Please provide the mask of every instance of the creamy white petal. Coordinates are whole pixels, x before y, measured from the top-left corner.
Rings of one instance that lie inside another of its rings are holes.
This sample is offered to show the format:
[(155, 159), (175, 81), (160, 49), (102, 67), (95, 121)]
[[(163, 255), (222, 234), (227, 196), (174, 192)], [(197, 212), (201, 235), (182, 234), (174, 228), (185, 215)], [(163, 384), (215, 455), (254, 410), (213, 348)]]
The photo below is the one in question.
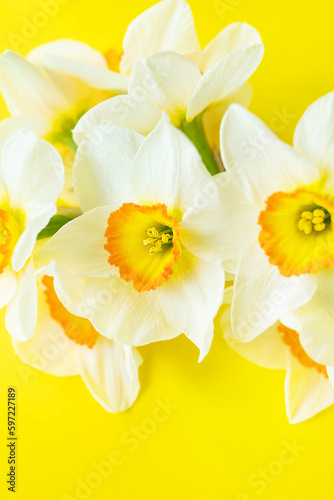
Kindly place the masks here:
[(188, 104), (187, 119), (189, 122), (209, 106), (221, 104), (227, 98), (240, 89), (246, 82), (254, 72), (262, 60), (263, 54), (263, 45), (255, 45), (248, 47), (238, 49), (228, 54), (224, 57), (205, 73), (199, 81), (193, 95)]
[(23, 207), (30, 202), (44, 204), (56, 203), (59, 195), (64, 184), (64, 168), (62, 160), (56, 149), (47, 142), (39, 138), (30, 130), (26, 129), (22, 129), (9, 137), (4, 144), (1, 153), (1, 162), (0, 175), (7, 189), (9, 196), (11, 205), (19, 207)]
[(58, 296), (68, 310), (74, 314), (89, 319), (96, 329), (104, 336), (120, 343), (134, 346), (147, 344), (152, 342), (171, 339), (182, 333), (173, 326), (160, 307), (157, 291), (139, 293), (133, 288), (132, 283), (128, 283), (118, 277), (104, 279), (100, 278), (85, 278), (66, 271), (59, 266), (52, 272), (55, 276), (55, 287)]
[(178, 330), (183, 332), (200, 350), (199, 361), (202, 361), (209, 351), (212, 342), (214, 326), (213, 321), (223, 300), (225, 280), (223, 268), (204, 261), (194, 256), (184, 248), (180, 259), (173, 267), (173, 273), (169, 280), (159, 288), (159, 296), (162, 309), (168, 318)]
[(38, 287), (38, 314), (35, 333), (31, 339), (27, 342), (19, 342), (13, 341), (15, 351), (24, 362), (33, 367), (46, 373), (58, 376), (70, 376), (79, 374), (79, 358), (83, 350), (89, 348), (77, 344), (66, 336), (61, 326), (51, 318), (49, 308), (46, 303), (42, 287)]
[(33, 251), (39, 232), (46, 227), (51, 218), (57, 211), (56, 205), (51, 203), (47, 204), (32, 203), (28, 203), (25, 208), (25, 225), (24, 230), (20, 236), (13, 253), (11, 263), (13, 270), (17, 272), (21, 270), (31, 255)]
[(58, 75), (52, 74), (43, 68), (33, 64), (17, 53), (7, 50), (4, 54), (0, 55), (0, 89), (11, 114), (15, 116), (29, 116), (41, 119), (50, 123), (61, 113), (64, 112), (75, 105), (78, 99), (78, 84), (72, 79)]
[(5, 321), (6, 328), (14, 340), (21, 342), (29, 340), (33, 335), (35, 330), (37, 317), (37, 285), (33, 260), (31, 259), (27, 264), (24, 269), (17, 274), (18, 281), (17, 286), (16, 293), (7, 305)]
[(17, 288), (17, 275), (12, 270), (10, 266), (7, 266), (4, 270), (2, 274), (0, 274), (0, 310), (12, 299), (16, 292)]
[(168, 116), (164, 116), (156, 127), (143, 143), (134, 161), (132, 171), (132, 190), (139, 201), (144, 205), (150, 205), (158, 203), (163, 203), (168, 207), (168, 212), (179, 220), (187, 208), (198, 203), (203, 194), (203, 188), (211, 177), (204, 166), (197, 150), (190, 140), (180, 131), (170, 124)]
[(107, 225), (107, 220), (111, 212), (111, 207), (106, 206), (94, 209), (82, 215), (71, 221), (61, 228), (42, 248), (36, 256), (36, 261), (43, 266), (48, 265), (53, 259), (61, 266), (73, 273), (77, 273), (82, 276), (101, 277), (107, 277), (115, 274), (115, 270), (108, 262), (109, 253), (103, 248), (106, 242), (104, 235)]
[(319, 177), (319, 171), (307, 159), (296, 153), (292, 147), (279, 140), (277, 136), (256, 116), (238, 104), (233, 104), (225, 114), (222, 121), (220, 135), (222, 159), (225, 167), (237, 185), (253, 203), (263, 206), (267, 197), (278, 191), (291, 191), (312, 182)]
[(2, 148), (3, 144), (9, 135), (22, 129), (27, 128), (33, 131), (37, 136), (42, 138), (46, 136), (51, 130), (51, 126), (46, 122), (37, 118), (17, 116), (5, 119), (0, 122), (0, 149)]
[(185, 52), (199, 49), (199, 44), (190, 7), (184, 0), (164, 0), (145, 11), (130, 23), (125, 34), (123, 42), (123, 55), (120, 65), (120, 69), (123, 74), (130, 74), (134, 64), (137, 59), (158, 52), (168, 50), (178, 52)]
[(334, 269), (327, 269), (319, 272), (317, 276), (317, 289), (310, 301), (303, 306), (293, 311), (282, 319), (283, 323), (287, 326), (299, 332), (301, 344), (311, 358), (321, 364), (330, 365), (334, 365), (334, 312), (333, 308), (334, 294)]
[(207, 139), (213, 149), (220, 150), (220, 142), (219, 135), (221, 122), (225, 113), (231, 104), (238, 103), (245, 107), (248, 107), (252, 99), (253, 93), (253, 88), (251, 84), (245, 83), (237, 92), (225, 99), (222, 104), (217, 107), (207, 109), (203, 116), (203, 124), (206, 136)]
[(86, 211), (98, 206), (111, 205), (115, 211), (125, 202), (137, 202), (130, 185), (130, 177), (132, 161), (144, 139), (140, 134), (128, 129), (106, 125), (97, 126), (86, 136), (87, 140), (80, 144), (76, 155), (73, 174), (75, 191), (82, 210)]
[(47, 65), (47, 56), (55, 56), (66, 59), (73, 62), (77, 62), (102, 68), (107, 69), (107, 63), (103, 54), (81, 41), (69, 39), (59, 39), (41, 45), (35, 48), (27, 54), (27, 58), (30, 62), (41, 65)]
[(202, 52), (201, 59), (201, 64), (200, 68), (203, 73), (207, 71), (226, 55), (235, 50), (245, 47), (262, 43), (262, 40), (257, 30), (249, 24), (237, 22), (238, 23), (233, 23), (224, 28), (205, 48)]
[(81, 376), (93, 397), (108, 411), (114, 413), (125, 410), (132, 406), (137, 397), (140, 386), (138, 378), (138, 368), (141, 363), (141, 359), (138, 352), (135, 354), (136, 349), (129, 346), (124, 346), (100, 336), (92, 350), (85, 348), (82, 353), (80, 367)]
[(331, 191), (334, 189), (334, 91), (321, 97), (309, 106), (298, 123), (294, 135), (294, 146), (298, 152), (307, 156), (319, 169), (328, 179), (326, 188)]
[(89, 86), (96, 89), (112, 90), (116, 92), (127, 92), (128, 78), (124, 75), (109, 70), (106, 59), (103, 54), (84, 43), (79, 41), (67, 39), (62, 39), (44, 44), (34, 49), (27, 55), (27, 59), (32, 62), (42, 65), (56, 71), (60, 71), (66, 74), (77, 78), (83, 81)]
[(230, 272), (235, 272), (241, 256), (245, 248), (257, 237), (259, 229), (257, 223), (259, 208), (252, 205), (242, 192), (237, 188), (228, 173), (222, 173), (208, 178), (202, 189), (202, 197), (198, 199), (198, 203), (186, 211), (180, 225), (180, 237), (185, 247), (198, 257), (221, 265)]
[(334, 403), (334, 391), (329, 380), (312, 368), (306, 368), (299, 363), (297, 359), (288, 353), (288, 362), (287, 373), (285, 383), (285, 389), (286, 409), (289, 422), (294, 424), (307, 420)]
[(254, 339), (277, 321), (286, 313), (306, 303), (315, 292), (317, 284), (315, 275), (307, 275), (288, 277), (283, 277), (276, 266), (269, 264), (268, 259), (256, 240), (245, 249), (237, 270), (234, 291), (234, 297), (232, 305), (232, 327), (234, 335), (240, 340), (249, 341)]
[(286, 347), (282, 341), (277, 329), (278, 323), (276, 323), (258, 337), (250, 342), (243, 342), (237, 339), (232, 333), (231, 320), (231, 309), (229, 306), (224, 312), (221, 318), (221, 325), (224, 337), (230, 346), (240, 355), (249, 361), (265, 368), (274, 369), (286, 369), (287, 364), (286, 359)]
[(96, 125), (117, 126), (127, 128), (137, 132), (138, 134), (146, 135), (153, 130), (161, 117), (162, 111), (154, 103), (139, 95), (125, 95), (117, 96), (102, 102), (91, 109), (80, 118), (74, 130), (73, 135), (75, 141), (78, 145), (82, 142), (86, 143), (85, 147), (89, 149), (90, 145), (86, 136)]
[(185, 118), (188, 104), (199, 82), (203, 78), (200, 71), (194, 63), (184, 56), (173, 52), (159, 52), (148, 57), (137, 61), (134, 67), (129, 80), (129, 94), (141, 96), (141, 99), (151, 100), (158, 106), (170, 114), (176, 123)]

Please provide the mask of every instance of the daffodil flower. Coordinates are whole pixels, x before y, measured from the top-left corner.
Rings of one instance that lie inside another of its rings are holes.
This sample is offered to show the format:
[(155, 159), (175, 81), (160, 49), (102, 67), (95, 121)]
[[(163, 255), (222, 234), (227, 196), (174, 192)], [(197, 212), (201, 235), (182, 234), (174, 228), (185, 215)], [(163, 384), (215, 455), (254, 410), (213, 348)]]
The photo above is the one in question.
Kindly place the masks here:
[(64, 183), (64, 168), (61, 158), (56, 150), (47, 142), (36, 137), (34, 133), (26, 128), (10, 135), (1, 145), (0, 178), (0, 309), (7, 305), (5, 322), (7, 330), (13, 338), (19, 341), (24, 341), (30, 339), (34, 332), (37, 314), (37, 289), (34, 264), (32, 255), (38, 235), (57, 211), (56, 202)]
[(112, 413), (127, 410), (134, 402), (139, 392), (138, 368), (142, 361), (141, 356), (135, 348), (119, 344), (100, 335), (87, 320), (73, 315), (67, 311), (56, 295), (53, 284), (53, 277), (44, 275), (38, 282), (38, 316), (35, 334), (29, 342), (13, 342), (15, 351), (24, 362), (37, 369), (56, 376), (67, 376), (80, 375), (93, 397), (108, 411)]
[(287, 416), (290, 423), (299, 423), (312, 417), (334, 403), (333, 377), (334, 367), (322, 365), (311, 359), (302, 346), (300, 340), (300, 336), (297, 332), (278, 321), (257, 338), (246, 343), (236, 339), (232, 332), (230, 318), (231, 307), (227, 307), (222, 316), (221, 323), (225, 339), (236, 352), (246, 359), (260, 366), (271, 369), (279, 369), (286, 370), (285, 387), (285, 400)]
[[(256, 337), (280, 319), (287, 325), (285, 315), (307, 303), (319, 287), (318, 291), (313, 300), (305, 307), (305, 311), (320, 310), (320, 302), (325, 323), (330, 316), (330, 301), (325, 299), (334, 265), (334, 233), (332, 218), (334, 214), (333, 188), (334, 184), (333, 143), (334, 92), (318, 100), (309, 107), (297, 125), (294, 137), (294, 149), (282, 142), (254, 115), (239, 105), (232, 105), (223, 119), (221, 129), (221, 145), (224, 164), (234, 183), (248, 200), (250, 206), (257, 207), (259, 216), (252, 221), (253, 241), (247, 245), (238, 226), (245, 215), (231, 202), (230, 209), (235, 222), (235, 237), (244, 250), (236, 274), (234, 299), (232, 305), (232, 326), (234, 334), (240, 339), (248, 341)], [(329, 327), (319, 332), (319, 323), (314, 319), (311, 327), (308, 320), (296, 325), (304, 349), (318, 363), (334, 365), (333, 332)]]
[[(60, 44), (67, 53), (80, 61), (82, 57), (90, 64), (89, 69), (80, 76), (75, 78), (62, 72), (49, 69), (40, 64), (42, 60), (41, 56), (42, 48), (36, 50), (27, 59), (12, 51), (6, 51), (0, 57), (0, 90), (12, 117), (5, 120), (0, 124), (0, 136), (9, 130), (14, 131), (26, 127), (34, 131), (38, 136), (47, 140), (55, 146), (63, 157), (66, 169), (66, 185), (62, 195), (63, 200), (69, 203), (74, 203), (72, 176), (72, 168), (76, 146), (72, 137), (72, 130), (81, 116), (94, 105), (112, 96), (116, 92), (125, 92), (127, 83), (115, 85), (113, 78), (107, 77), (111, 73), (107, 68), (107, 64), (102, 54), (79, 42), (68, 43), (65, 41)], [(74, 67), (76, 62), (71, 62)]]
[[(198, 149), (206, 166), (213, 175), (219, 171), (211, 148), (207, 141), (212, 136), (212, 128), (218, 128), (223, 113), (231, 102), (240, 102), (247, 105), (251, 97), (249, 87), (244, 85), (260, 64), (263, 54), (263, 46), (258, 32), (252, 27), (244, 23), (236, 23), (225, 28), (204, 50), (183, 54), (166, 49), (135, 61), (129, 78), (128, 95), (114, 97), (99, 104), (82, 117), (75, 128), (75, 139), (78, 144), (83, 140), (86, 132), (96, 125), (109, 124), (130, 128), (146, 136), (156, 125), (164, 112), (168, 113), (174, 125), (180, 128), (194, 143)], [(202, 114), (210, 111), (209, 117), (202, 124)], [(210, 136), (206, 136), (205, 125)]]
[(103, 141), (92, 146), (89, 151), (79, 146), (74, 167), (74, 183), (77, 196), (84, 214), (64, 226), (39, 252), (38, 260), (41, 265), (51, 266), (56, 292), (63, 304), (74, 314), (89, 319), (98, 332), (121, 343), (135, 346), (176, 337), (182, 332), (200, 348), (200, 360), (208, 353), (213, 335), (213, 320), (223, 300), (224, 284), (224, 269), (234, 271), (239, 251), (228, 236), (230, 215), (229, 198), (234, 192), (234, 186), (225, 181), (225, 173), (212, 177), (205, 168), (196, 149), (184, 134), (170, 124), (168, 117), (164, 116), (152, 133), (146, 138), (129, 129), (114, 127), (99, 127), (103, 134)]

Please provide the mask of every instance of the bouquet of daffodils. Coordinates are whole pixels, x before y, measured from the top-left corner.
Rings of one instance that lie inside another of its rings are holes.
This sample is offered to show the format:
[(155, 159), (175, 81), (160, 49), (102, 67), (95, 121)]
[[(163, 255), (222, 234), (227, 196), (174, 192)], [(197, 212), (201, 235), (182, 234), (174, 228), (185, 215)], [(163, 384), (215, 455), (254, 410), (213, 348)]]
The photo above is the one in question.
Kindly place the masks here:
[(6, 307), (5, 326), (12, 338), (15, 351), (25, 363), (58, 376), (80, 375), (94, 398), (109, 412), (124, 411), (134, 403), (139, 391), (138, 369), (142, 359), (136, 347), (185, 334), (198, 348), (200, 362), (209, 352), (213, 336), (215, 316), (219, 313), (225, 339), (240, 355), (264, 367), (286, 370), (286, 410), (290, 422), (301, 422), (334, 403), (334, 230), (331, 218), (334, 214), (334, 92), (320, 98), (308, 108), (296, 127), (293, 147), (281, 142), (265, 124), (247, 110), (253, 92), (248, 80), (263, 59), (263, 45), (259, 33), (247, 23), (230, 24), (201, 51), (190, 8), (184, 0), (162, 0), (130, 23), (124, 37), (122, 55), (111, 48), (105, 55), (77, 40), (57, 40), (36, 48), (25, 57), (7, 50), (0, 57), (0, 90), (12, 116), (0, 122), (0, 307)]

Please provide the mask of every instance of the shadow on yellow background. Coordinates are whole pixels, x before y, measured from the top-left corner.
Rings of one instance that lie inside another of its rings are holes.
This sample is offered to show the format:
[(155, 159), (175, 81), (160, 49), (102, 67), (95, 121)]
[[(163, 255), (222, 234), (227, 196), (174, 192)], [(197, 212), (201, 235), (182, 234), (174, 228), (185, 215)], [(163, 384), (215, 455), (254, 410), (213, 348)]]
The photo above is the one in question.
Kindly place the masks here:
[[(79, 377), (56, 378), (25, 366), (13, 352), (9, 336), (5, 331), (2, 314), (0, 345), (0, 497), (24, 500), (102, 500), (186, 500), (190, 499), (221, 500), (308, 500), (333, 498), (334, 479), (332, 462), (334, 407), (305, 423), (293, 426), (288, 424), (285, 414), (283, 389), (284, 373), (262, 369), (245, 361), (227, 348), (217, 327), (210, 355), (198, 366), (196, 348), (184, 338), (140, 348), (144, 361), (139, 373), (142, 387), (138, 400), (132, 409), (123, 414), (111, 415), (101, 408), (90, 395)], [(263, 38), (266, 50), (264, 60), (253, 77), (254, 97), (251, 107), (282, 139), (291, 142), (294, 128), (303, 111), (315, 99), (334, 89), (334, 69), (333, 58), (334, 36), (333, 24), (334, 6), (333, 1), (259, 0), (188, 0), (194, 13), (200, 39), (203, 46), (227, 24), (234, 21), (247, 21), (258, 29)], [(1, 0), (0, 51), (10, 48), (25, 54), (35, 46), (50, 40), (64, 37), (82, 40), (103, 51), (113, 46), (119, 48), (127, 25), (134, 17), (154, 3), (150, 0), (120, 2), (101, 0), (49, 0), (57, 5), (47, 19), (39, 14), (48, 0)], [(17, 388), (18, 473), (16, 494), (7, 492), (6, 399), (8, 385)], [(7, 116), (6, 108), (1, 104), (1, 119)]]

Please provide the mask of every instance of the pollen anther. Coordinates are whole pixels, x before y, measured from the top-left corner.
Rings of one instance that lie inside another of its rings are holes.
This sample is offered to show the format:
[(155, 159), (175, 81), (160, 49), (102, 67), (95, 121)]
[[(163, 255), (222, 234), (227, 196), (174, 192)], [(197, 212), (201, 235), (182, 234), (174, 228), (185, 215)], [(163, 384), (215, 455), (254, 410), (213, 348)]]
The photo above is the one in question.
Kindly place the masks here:
[(143, 246), (152, 245), (149, 250), (149, 255), (153, 255), (161, 251), (162, 251), (162, 244), (168, 244), (172, 243), (173, 237), (173, 232), (171, 228), (167, 228), (166, 230), (160, 232), (154, 227), (147, 229), (147, 234), (149, 238), (143, 240)]
[(298, 229), (308, 235), (312, 233), (313, 229), (318, 232), (323, 231), (327, 226), (327, 222), (330, 223), (330, 214), (326, 210), (322, 209), (316, 209), (312, 211), (314, 212), (308, 211), (303, 211), (301, 214), (301, 218), (298, 222)]

